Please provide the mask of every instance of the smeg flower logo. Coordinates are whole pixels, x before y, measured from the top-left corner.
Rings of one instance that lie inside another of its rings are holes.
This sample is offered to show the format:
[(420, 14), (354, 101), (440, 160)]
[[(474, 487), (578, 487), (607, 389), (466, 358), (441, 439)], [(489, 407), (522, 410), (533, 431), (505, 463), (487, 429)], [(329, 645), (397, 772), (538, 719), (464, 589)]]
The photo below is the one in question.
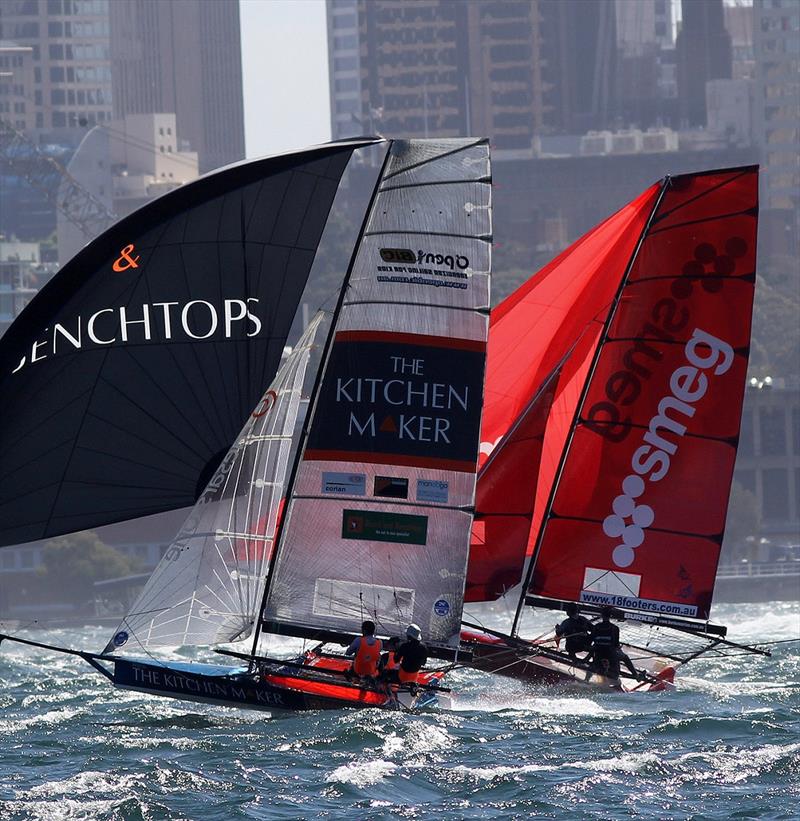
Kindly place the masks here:
[[(614, 563), (619, 567), (628, 567), (633, 563), (635, 556), (635, 549), (644, 542), (644, 529), (653, 524), (654, 512), (650, 506), (636, 503), (636, 499), (641, 496), (645, 488), (645, 483), (640, 476), (631, 473), (622, 482), (623, 494), (616, 497), (612, 505), (613, 514), (606, 517), (603, 522), (603, 532), (611, 538), (622, 538), (623, 543), (615, 547), (612, 556)], [(631, 523), (626, 522), (630, 519)]]
[(736, 261), (744, 256), (748, 250), (748, 243), (742, 237), (734, 236), (725, 241), (723, 253), (719, 253), (716, 247), (710, 243), (700, 243), (694, 248), (694, 257), (683, 264), (681, 277), (674, 280), (671, 285), (671, 292), (674, 297), (680, 299), (687, 299), (693, 291), (693, 280), (699, 279), (701, 287), (708, 293), (718, 293), (723, 287), (723, 280), (715, 277), (731, 276), (736, 271)]

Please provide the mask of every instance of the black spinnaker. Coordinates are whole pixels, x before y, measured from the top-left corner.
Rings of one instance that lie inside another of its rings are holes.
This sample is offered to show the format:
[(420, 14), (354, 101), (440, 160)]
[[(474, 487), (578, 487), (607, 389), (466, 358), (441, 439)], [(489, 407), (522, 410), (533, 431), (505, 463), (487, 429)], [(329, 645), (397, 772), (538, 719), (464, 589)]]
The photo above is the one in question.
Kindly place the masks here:
[(0, 546), (36, 540), (193, 505), (276, 372), (333, 200), (353, 151), (380, 141), (369, 138), (330, 144), (303, 151), (234, 165), (170, 192), (115, 224), (73, 258), (28, 306), (0, 341)]

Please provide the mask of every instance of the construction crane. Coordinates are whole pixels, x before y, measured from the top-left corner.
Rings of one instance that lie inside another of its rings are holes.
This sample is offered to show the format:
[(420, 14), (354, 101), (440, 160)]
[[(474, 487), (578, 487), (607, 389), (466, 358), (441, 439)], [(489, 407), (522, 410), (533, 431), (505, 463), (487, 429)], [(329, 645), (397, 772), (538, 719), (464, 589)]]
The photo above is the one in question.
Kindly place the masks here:
[[(21, 177), (33, 188), (45, 195), (48, 202), (56, 208), (81, 231), (87, 241), (96, 237), (117, 219), (116, 215), (100, 200), (78, 183), (61, 163), (41, 150), (37, 144), (5, 120), (0, 119), (0, 173), (8, 173)], [(54, 174), (59, 179), (60, 185), (53, 185)]]

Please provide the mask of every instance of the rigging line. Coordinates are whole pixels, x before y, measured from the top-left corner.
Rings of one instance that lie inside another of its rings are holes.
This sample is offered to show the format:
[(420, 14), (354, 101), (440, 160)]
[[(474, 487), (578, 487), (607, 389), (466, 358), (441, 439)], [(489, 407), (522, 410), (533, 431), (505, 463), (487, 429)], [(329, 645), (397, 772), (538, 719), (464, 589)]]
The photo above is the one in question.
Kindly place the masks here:
[(544, 540), (544, 536), (567, 459), (574, 437), (575, 430), (586, 398), (589, 392), (605, 341), (606, 336), (610, 329), (629, 277), (651, 226), (665, 195), (669, 179), (668, 176), (663, 182), (655, 203), (624, 271), (610, 309), (606, 317), (601, 334), (596, 346), (591, 364), (584, 380), (567, 438), (560, 455), (559, 461), (538, 532), (534, 549), (529, 561), (510, 634), (515, 635), (538, 557)]
[(337, 320), (344, 304), (345, 296), (366, 229), (378, 195), (378, 187), (388, 164), (393, 141), (389, 140), (386, 146), (386, 152), (356, 239), (346, 273), (344, 277), (320, 358), (320, 362), (309, 398), (309, 405), (297, 445), (296, 453), (285, 488), (286, 508), (276, 529), (271, 557), (264, 585), (264, 589), (259, 610), (251, 656), (255, 657), (263, 620), (263, 611), (268, 598), (282, 544), (285, 523), (288, 517), (292, 493), (314, 416), (323, 378), (330, 356), (335, 336)]

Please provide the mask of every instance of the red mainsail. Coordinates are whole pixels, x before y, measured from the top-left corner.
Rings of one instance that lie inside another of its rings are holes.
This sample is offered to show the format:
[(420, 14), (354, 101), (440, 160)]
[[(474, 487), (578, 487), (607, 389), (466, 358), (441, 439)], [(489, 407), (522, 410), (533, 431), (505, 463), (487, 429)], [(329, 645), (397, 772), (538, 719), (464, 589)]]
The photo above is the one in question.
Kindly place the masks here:
[(748, 355), (755, 278), (758, 189), (757, 167), (738, 168), (669, 178), (626, 279), (616, 270), (619, 297), (599, 338), (563, 454), (535, 554), (530, 593), (547, 598), (609, 604), (659, 613), (708, 618), (738, 440)]

